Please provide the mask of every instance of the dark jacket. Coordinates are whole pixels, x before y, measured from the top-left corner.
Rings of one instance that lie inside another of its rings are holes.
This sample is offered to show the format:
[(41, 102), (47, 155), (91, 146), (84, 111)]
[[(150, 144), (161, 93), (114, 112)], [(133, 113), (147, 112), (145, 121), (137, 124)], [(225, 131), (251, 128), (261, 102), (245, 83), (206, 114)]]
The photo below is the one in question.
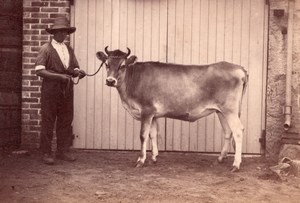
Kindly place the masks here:
[[(66, 45), (68, 49), (70, 57), (69, 63), (69, 67), (66, 69), (63, 64), (57, 52), (52, 45), (50, 41), (49, 43), (44, 44), (41, 48), (36, 59), (36, 61), (35, 66), (40, 65), (44, 65), (46, 68), (46, 70), (56, 72), (54, 73), (68, 74), (72, 75), (73, 72), (75, 68), (79, 68), (78, 62), (75, 56), (73, 49), (68, 45)], [(42, 87), (42, 94), (47, 92), (47, 94), (49, 94), (57, 92), (58, 90), (62, 90), (62, 91), (65, 95), (68, 94), (72, 94), (73, 92), (73, 85), (71, 84), (62, 84), (62, 82), (57, 81), (46, 78), (43, 78)]]

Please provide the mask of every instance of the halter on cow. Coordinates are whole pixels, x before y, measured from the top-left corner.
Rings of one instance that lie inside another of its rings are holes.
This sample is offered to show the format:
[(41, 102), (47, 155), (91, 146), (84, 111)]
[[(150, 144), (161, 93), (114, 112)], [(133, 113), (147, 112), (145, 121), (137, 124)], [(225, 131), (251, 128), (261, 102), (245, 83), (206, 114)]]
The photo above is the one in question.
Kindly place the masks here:
[(101, 52), (97, 52), (97, 58), (107, 65), (107, 73), (106, 84), (117, 89), (125, 109), (136, 119), (141, 121), (141, 129), (140, 133), (141, 145), (141, 153), (136, 163), (136, 167), (143, 166), (146, 159), (146, 148), (149, 136), (152, 142), (152, 159), (155, 163), (158, 154), (157, 141), (158, 125), (157, 118), (165, 117), (193, 122), (200, 118), (215, 112), (218, 116), (224, 132), (225, 140), (220, 156), (217, 161), (222, 162), (227, 155), (232, 136), (235, 142), (235, 154), (232, 171), (239, 170), (241, 161), (243, 130), (243, 126), (240, 120), (241, 104), (243, 95), (245, 91), (248, 76), (246, 71), (241, 66), (225, 62), (221, 62), (208, 65), (184, 65), (155, 62), (137, 62), (137, 57), (133, 55), (129, 57), (131, 52), (129, 48), (127, 53), (118, 50), (110, 51), (105, 46), (105, 53)]

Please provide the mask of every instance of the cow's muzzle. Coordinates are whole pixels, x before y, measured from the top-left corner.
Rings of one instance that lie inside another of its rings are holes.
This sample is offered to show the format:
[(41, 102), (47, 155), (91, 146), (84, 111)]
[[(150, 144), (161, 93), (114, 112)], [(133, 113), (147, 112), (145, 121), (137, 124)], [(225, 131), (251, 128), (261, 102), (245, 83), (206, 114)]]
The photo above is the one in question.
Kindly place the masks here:
[(112, 86), (112, 87), (117, 85), (117, 80), (111, 77), (108, 77), (106, 80), (106, 85), (108, 86)]

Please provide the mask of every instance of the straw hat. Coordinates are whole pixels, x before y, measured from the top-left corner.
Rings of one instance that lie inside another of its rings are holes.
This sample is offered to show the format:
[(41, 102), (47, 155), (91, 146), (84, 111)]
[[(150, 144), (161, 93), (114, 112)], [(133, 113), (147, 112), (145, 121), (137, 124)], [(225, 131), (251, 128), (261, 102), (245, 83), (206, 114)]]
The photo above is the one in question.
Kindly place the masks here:
[(65, 17), (57, 17), (56, 19), (55, 17), (54, 24), (50, 27), (52, 28), (48, 28), (44, 29), (49, 33), (53, 35), (56, 30), (65, 30), (70, 34), (76, 31), (76, 28), (74, 27), (70, 27), (68, 19)]

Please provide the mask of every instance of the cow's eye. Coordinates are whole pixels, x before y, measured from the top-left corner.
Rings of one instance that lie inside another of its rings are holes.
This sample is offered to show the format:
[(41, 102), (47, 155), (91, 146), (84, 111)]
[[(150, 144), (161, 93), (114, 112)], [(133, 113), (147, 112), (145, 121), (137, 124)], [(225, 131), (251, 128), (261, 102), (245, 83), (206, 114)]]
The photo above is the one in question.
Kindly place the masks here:
[(118, 68), (121, 69), (123, 69), (127, 66), (123, 65), (122, 65)]

